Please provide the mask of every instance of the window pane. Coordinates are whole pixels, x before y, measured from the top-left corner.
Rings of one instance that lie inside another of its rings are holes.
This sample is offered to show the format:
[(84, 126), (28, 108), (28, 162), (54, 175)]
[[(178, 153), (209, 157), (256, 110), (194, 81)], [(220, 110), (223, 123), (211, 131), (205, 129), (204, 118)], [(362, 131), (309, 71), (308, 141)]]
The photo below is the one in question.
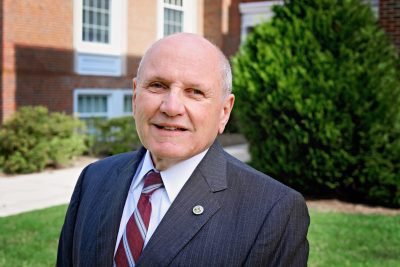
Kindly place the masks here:
[(89, 11), (89, 19), (88, 23), (91, 24), (95, 23), (94, 22), (94, 12), (93, 11)]
[(88, 41), (94, 41), (94, 38), (93, 29), (89, 28), (91, 29), (88, 29)]
[(100, 42), (102, 42), (102, 38), (101, 33), (103, 31), (97, 30), (96, 33), (95, 41)]
[(101, 26), (102, 24), (102, 18), (101, 20), (102, 14), (98, 12), (96, 18), (96, 23), (94, 23), (98, 26)]
[(87, 29), (85, 28), (83, 28), (82, 35), (82, 40), (86, 40), (87, 38)]
[(124, 110), (122, 111), (127, 112), (132, 112), (132, 95), (125, 95), (124, 98)]
[(104, 24), (105, 26), (109, 26), (109, 16), (110, 15), (106, 14), (104, 16), (105, 21)]
[(109, 39), (109, 31), (105, 31), (105, 35), (104, 40), (105, 43), (109, 43), (110, 42)]
[(103, 13), (100, 14), (99, 25), (104, 26), (105, 24), (105, 14)]

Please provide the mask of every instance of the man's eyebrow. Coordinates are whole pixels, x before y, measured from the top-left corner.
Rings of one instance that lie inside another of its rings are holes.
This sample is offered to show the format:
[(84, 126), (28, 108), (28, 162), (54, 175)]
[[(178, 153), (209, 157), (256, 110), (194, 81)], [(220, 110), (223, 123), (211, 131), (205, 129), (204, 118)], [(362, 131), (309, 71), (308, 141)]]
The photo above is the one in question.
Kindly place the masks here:
[(151, 76), (143, 77), (142, 82), (144, 84), (148, 84), (152, 82), (156, 82), (156, 81), (164, 83), (168, 83), (168, 79), (158, 76), (154, 76), (150, 75)]
[[(156, 75), (153, 76), (151, 75), (142, 80), (145, 82), (143, 83), (147, 83), (151, 82), (156, 81), (162, 82), (168, 84), (172, 83), (172, 81), (170, 79)], [(205, 89), (205, 85), (198, 82), (185, 82), (183, 85), (188, 88), (203, 89)]]

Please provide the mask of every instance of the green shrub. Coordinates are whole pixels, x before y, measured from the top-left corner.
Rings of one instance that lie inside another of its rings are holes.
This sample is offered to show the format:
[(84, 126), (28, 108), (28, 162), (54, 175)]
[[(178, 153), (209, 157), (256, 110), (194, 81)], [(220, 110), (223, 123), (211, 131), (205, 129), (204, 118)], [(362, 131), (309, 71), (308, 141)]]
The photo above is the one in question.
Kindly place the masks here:
[(249, 142), (253, 166), (306, 193), (314, 195), (329, 194), (353, 200), (400, 207), (400, 136), (399, 123), (400, 105), (399, 58), (394, 47), (379, 27), (369, 7), (355, 0), (304, 0), (300, 1), (287, 1), (285, 5), (274, 8), (275, 16), (270, 22), (259, 25), (254, 29), (233, 59), (234, 85), (236, 96), (236, 114), (241, 124), (240, 128)]
[(94, 126), (94, 132), (96, 133), (91, 136), (91, 153), (98, 156), (111, 155), (125, 152), (133, 150), (139, 148), (141, 144), (137, 134), (134, 121), (131, 116), (124, 117), (114, 118), (107, 120), (98, 120), (94, 119), (92, 123)]
[(76, 156), (82, 154), (85, 149), (83, 132), (84, 130), (84, 124), (78, 120), (61, 113), (49, 113), (46, 107), (23, 107), (9, 120), (4, 123), (0, 130), (0, 151), (2, 168), (5, 173), (28, 173), (42, 170), (47, 166), (51, 165), (56, 166), (65, 165)]

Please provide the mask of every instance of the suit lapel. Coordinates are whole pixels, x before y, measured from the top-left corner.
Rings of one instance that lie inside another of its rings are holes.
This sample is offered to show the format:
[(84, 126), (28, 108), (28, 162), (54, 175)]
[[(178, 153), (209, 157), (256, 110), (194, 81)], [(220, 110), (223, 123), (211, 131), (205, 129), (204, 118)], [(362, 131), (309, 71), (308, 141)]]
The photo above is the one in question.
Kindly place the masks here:
[(101, 199), (101, 203), (99, 203), (98, 224), (96, 246), (97, 257), (96, 258), (97, 262), (96, 266), (112, 266), (114, 255), (114, 250), (119, 229), (121, 218), (132, 179), (146, 150), (142, 147), (130, 161), (119, 168), (117, 168), (105, 177), (107, 181), (103, 186), (104, 191), (102, 193), (102, 197), (97, 199)]
[[(138, 264), (143, 266), (158, 265), (168, 265), (179, 252), (222, 206), (217, 199), (217, 192), (227, 188), (226, 175), (226, 161), (221, 148), (218, 143), (214, 143), (209, 150), (204, 158), (197, 167), (174, 201), (148, 243), (143, 252)], [(204, 210), (202, 214), (196, 215), (193, 211), (194, 206), (202, 206)]]

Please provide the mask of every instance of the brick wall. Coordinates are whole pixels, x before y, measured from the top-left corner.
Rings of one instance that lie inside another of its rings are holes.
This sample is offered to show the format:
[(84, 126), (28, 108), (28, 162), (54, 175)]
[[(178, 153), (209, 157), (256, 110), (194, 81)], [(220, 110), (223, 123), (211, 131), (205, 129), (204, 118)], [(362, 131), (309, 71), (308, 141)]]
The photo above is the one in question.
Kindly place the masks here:
[(400, 0), (380, 0), (379, 7), (379, 18), (381, 26), (382, 26), (396, 46), (399, 52), (400, 50)]
[(204, 27), (203, 32), (205, 37), (219, 47), (222, 48), (223, 44), (222, 27), (222, 0), (204, 0), (204, 16), (205, 18), (203, 23)]
[(127, 52), (129, 56), (127, 63), (127, 74), (130, 78), (135, 76), (139, 61), (141, 57), (150, 44), (156, 40), (157, 36), (157, 1), (140, 0), (130, 1), (128, 0), (129, 4), (128, 9), (127, 25), (128, 24)]
[[(70, 74), (72, 70), (71, 65), (72, 56), (56, 59), (52, 53), (46, 54), (46, 50), (68, 50), (72, 49), (72, 1), (52, 0), (43, 0), (39, 1), (31, 0), (20, 1), (12, 0), (3, 0), (3, 22), (2, 26), (3, 32), (3, 104), (1, 118), (3, 120), (9, 117), (18, 107), (21, 103), (32, 104), (46, 104), (54, 100), (43, 93), (48, 85), (48, 76), (53, 78), (62, 75)], [(56, 110), (64, 110), (62, 106), (56, 107), (52, 105)], [(43, 96), (42, 102), (36, 99), (41, 96)], [(34, 100), (30, 101), (28, 97), (33, 96)], [(23, 82), (29, 80), (28, 83)], [(60, 95), (60, 97), (67, 98)]]
[(235, 54), (239, 47), (240, 43), (241, 20), (241, 15), (239, 9), (239, 3), (243, 1), (237, 0), (231, 0), (231, 2), (228, 8), (228, 18), (229, 16), (228, 31), (227, 33), (224, 37), (224, 44), (223, 49), (228, 57), (233, 56), (231, 55)]
[[(26, 105), (45, 105), (52, 111), (64, 111), (71, 114), (73, 110), (73, 89), (78, 88), (131, 88), (131, 76), (134, 70), (128, 69), (128, 75), (121, 77), (110, 77), (78, 75), (74, 73), (73, 22), (73, 1), (55, 0), (3, 0), (3, 21), (2, 25), (3, 35), (2, 49), (3, 53), (2, 80), (0, 123), (11, 116), (19, 107)], [(128, 55), (125, 61), (130, 65), (135, 66), (139, 59), (134, 55)]]

